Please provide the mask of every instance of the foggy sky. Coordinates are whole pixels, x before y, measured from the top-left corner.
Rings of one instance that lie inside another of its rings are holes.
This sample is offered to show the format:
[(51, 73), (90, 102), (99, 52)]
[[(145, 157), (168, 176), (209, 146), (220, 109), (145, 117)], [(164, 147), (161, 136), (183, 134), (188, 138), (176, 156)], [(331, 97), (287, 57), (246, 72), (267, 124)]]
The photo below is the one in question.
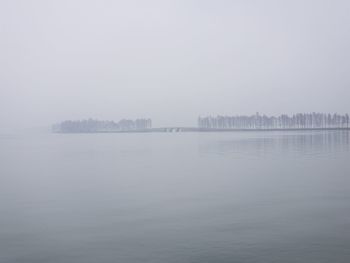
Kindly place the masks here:
[(155, 126), (176, 125), (195, 126), (198, 115), (219, 114), (253, 114), (257, 112), (271, 114), (318, 111), (343, 113), (350, 112), (350, 1), (291, 0), (287, 1), (231, 1), (220, 0), (206, 1), (176, 0), (143, 1), (63, 0), (52, 1), (42, 0), (0, 0), (0, 130), (46, 126), (65, 119), (94, 118), (112, 120), (127, 118), (151, 117)]

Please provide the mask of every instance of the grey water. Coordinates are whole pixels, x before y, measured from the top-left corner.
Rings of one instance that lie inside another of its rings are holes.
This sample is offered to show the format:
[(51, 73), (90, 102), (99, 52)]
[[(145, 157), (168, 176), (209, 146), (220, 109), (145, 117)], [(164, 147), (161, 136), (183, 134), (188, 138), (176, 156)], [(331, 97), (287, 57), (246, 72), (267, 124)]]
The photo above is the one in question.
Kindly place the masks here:
[(350, 262), (350, 131), (280, 131), (274, 132), (180, 133), (69, 134), (0, 134), (0, 263), (23, 262), (27, 263), (54, 262), (62, 263), (117, 262), (129, 263), (188, 262), (198, 263), (259, 262), (333, 262)]

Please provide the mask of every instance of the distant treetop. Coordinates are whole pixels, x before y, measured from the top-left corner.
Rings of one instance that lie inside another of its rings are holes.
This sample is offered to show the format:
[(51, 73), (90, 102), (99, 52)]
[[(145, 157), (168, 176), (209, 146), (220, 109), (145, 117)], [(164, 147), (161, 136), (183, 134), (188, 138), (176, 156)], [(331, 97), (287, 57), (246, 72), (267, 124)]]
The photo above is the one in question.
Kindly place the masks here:
[(201, 128), (235, 129), (289, 129), (322, 128), (349, 128), (349, 115), (347, 114), (343, 115), (326, 113), (298, 113), (291, 116), (284, 114), (277, 116), (268, 116), (257, 113), (255, 115), (247, 116), (218, 116), (214, 117), (210, 116), (198, 118), (198, 127)]
[(152, 128), (152, 123), (151, 119), (139, 119), (133, 120), (123, 119), (118, 122), (110, 121), (103, 121), (91, 119), (85, 120), (77, 120), (75, 121), (67, 120), (57, 124), (53, 125), (52, 130), (55, 132), (71, 133), (90, 132), (103, 132), (124, 131), (131, 131), (146, 130)]

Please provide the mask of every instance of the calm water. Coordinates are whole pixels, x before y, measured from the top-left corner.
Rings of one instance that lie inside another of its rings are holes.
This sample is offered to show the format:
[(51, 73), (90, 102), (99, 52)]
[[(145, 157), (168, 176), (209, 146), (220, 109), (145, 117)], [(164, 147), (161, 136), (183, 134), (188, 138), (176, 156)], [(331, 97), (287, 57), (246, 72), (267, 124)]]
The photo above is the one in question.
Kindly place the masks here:
[(68, 134), (0, 135), (0, 263), (23, 262), (27, 263), (54, 262), (64, 263), (115, 262), (129, 263), (188, 262), (200, 263), (255, 262), (328, 262), (350, 262), (350, 133), (342, 131), (322, 132), (173, 133), (133, 134)]

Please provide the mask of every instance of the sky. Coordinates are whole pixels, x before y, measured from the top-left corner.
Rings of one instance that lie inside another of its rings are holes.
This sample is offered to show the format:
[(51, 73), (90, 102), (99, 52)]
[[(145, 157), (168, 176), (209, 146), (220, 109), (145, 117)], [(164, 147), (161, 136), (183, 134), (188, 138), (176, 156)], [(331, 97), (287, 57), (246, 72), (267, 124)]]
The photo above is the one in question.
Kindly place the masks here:
[(250, 0), (173, 0), (124, 1), (108, 0), (0, 0), (0, 130), (12, 130), (47, 126), (66, 119), (85, 119), (118, 120), (128, 118), (151, 117), (155, 126), (195, 126), (199, 115), (227, 115), (264, 113), (269, 115), (288, 114), (300, 112), (350, 112), (350, 1), (344, 0), (264, 0), (258, 1)]

